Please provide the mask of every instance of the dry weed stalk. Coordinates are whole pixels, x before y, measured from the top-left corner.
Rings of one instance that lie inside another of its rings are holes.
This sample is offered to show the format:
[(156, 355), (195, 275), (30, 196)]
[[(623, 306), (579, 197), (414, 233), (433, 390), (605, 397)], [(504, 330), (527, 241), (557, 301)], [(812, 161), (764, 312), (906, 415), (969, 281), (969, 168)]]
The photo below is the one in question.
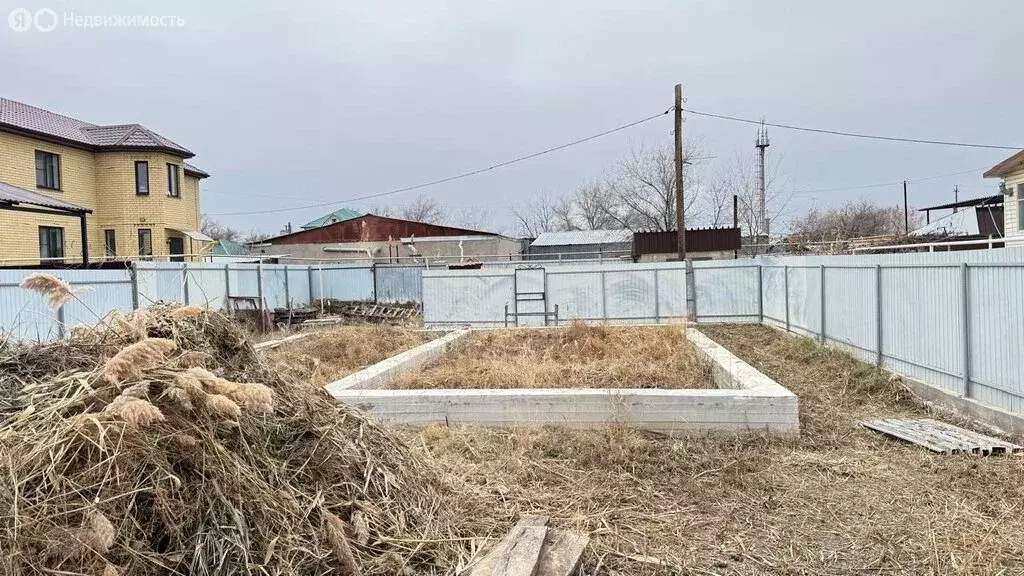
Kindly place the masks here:
[(225, 395), (211, 393), (206, 396), (204, 405), (208, 411), (224, 419), (231, 420), (237, 420), (241, 415), (241, 410), (238, 404)]
[(76, 535), (77, 539), (87, 548), (98, 553), (103, 554), (109, 551), (114, 542), (116, 531), (112, 524), (102, 513), (97, 510), (90, 510), (86, 519), (86, 525), (78, 531)]
[(360, 576), (362, 572), (356, 560), (345, 534), (345, 523), (335, 515), (327, 512), (325, 516), (326, 532), (335, 554), (340, 562), (345, 574), (352, 576)]
[(148, 426), (155, 422), (161, 422), (165, 420), (164, 414), (154, 405), (147, 400), (136, 398), (132, 396), (122, 394), (104, 408), (104, 413), (134, 426), (141, 427)]
[(164, 360), (167, 354), (176, 347), (175, 341), (159, 338), (147, 338), (124, 348), (107, 361), (103, 369), (103, 376), (106, 381), (112, 384), (117, 384), (138, 376), (145, 370)]
[(65, 281), (50, 274), (42, 273), (35, 273), (24, 278), (20, 284), (20, 287), (37, 293), (47, 298), (51, 307), (56, 310), (62, 307), (68, 302), (84, 291), (84, 288), (73, 288)]

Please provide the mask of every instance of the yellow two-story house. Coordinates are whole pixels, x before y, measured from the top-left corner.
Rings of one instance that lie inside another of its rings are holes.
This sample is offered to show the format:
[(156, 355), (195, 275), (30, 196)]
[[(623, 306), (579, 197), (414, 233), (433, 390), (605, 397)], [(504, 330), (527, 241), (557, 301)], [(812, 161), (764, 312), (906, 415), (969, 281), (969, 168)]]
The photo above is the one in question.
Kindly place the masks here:
[(209, 239), (200, 233), (200, 180), (210, 175), (184, 161), (195, 155), (184, 147), (138, 124), (96, 125), (0, 97), (0, 266), (79, 263), (86, 257), (90, 262), (146, 258), (183, 260), (202, 251)]

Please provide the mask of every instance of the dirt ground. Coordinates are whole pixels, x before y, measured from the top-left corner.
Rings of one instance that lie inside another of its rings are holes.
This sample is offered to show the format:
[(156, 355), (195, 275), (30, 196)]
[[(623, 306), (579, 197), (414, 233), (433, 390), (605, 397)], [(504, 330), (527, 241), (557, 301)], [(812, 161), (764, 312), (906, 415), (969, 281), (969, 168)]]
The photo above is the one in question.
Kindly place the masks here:
[(391, 382), (390, 388), (712, 388), (709, 369), (688, 343), (680, 326), (638, 327), (621, 326), (613, 327), (574, 324), (564, 329), (528, 329), (485, 331), (472, 334), (459, 342), (451, 353), (416, 372)]
[(1024, 574), (1024, 457), (939, 456), (859, 427), (858, 420), (871, 417), (919, 417), (927, 415), (887, 374), (807, 340), (792, 340), (765, 326), (730, 326), (703, 327), (707, 334), (796, 393), (800, 397), (802, 433), (799, 439), (780, 440), (756, 437), (700, 436), (667, 439), (616, 428), (600, 431), (451, 429), (440, 427), (400, 432), (409, 445), (445, 470), (455, 482), (468, 483), (476, 497), (463, 500), (489, 503), (465, 512), (505, 527), (521, 513), (550, 515), (554, 524), (588, 531), (594, 540), (586, 562), (587, 574), (784, 574), (788, 575), (883, 574)]
[(406, 350), (439, 337), (442, 333), (385, 325), (348, 325), (335, 328), (321, 330), (307, 337), (264, 352), (263, 357), (288, 377), (305, 381), (319, 387)]

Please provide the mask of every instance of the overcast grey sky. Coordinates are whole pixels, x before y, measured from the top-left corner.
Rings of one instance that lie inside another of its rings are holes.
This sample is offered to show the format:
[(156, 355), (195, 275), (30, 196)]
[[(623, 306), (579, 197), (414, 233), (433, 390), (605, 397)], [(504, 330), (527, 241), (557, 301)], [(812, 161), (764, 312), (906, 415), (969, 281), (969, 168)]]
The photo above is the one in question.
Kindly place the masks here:
[[(416, 192), (358, 204), (344, 200), (424, 182), (483, 167), (636, 120), (672, 106), (672, 85), (680, 81), (693, 109), (800, 125), (922, 138), (1024, 146), (1020, 33), (1013, 25), (1024, 20), (1024, 2), (1017, 0), (820, 1), (660, 0), (515, 1), (261, 2), (181, 0), (170, 2), (0, 0), (4, 19), (13, 8), (54, 9), (61, 21), (55, 30), (16, 32), (0, 23), (0, 95), (97, 123), (140, 122), (195, 151), (194, 163), (214, 176), (204, 181), (203, 212), (213, 214), (270, 210), (336, 200), (337, 206), (408, 203)], [(996, 182), (982, 180), (980, 173), (1012, 152), (876, 142), (772, 129), (770, 153), (793, 196), (789, 213), (863, 197), (894, 204), (903, 196), (899, 186), (804, 194), (808, 190), (846, 188), (967, 171), (974, 172), (910, 184), (913, 205), (951, 201), (957, 183), (962, 197), (995, 192)], [(495, 226), (511, 223), (508, 207), (547, 190), (559, 196), (602, 174), (637, 143), (652, 145), (671, 141), (671, 116), (524, 163), (421, 191), (456, 210), (465, 207), (492, 213)], [(707, 169), (753, 152), (753, 126), (689, 116), (684, 133), (701, 137), (712, 156)], [(181, 26), (84, 28), (64, 25), (68, 16), (144, 15), (181, 17)], [(276, 231), (289, 221), (299, 225), (330, 209), (217, 217), (236, 228)]]

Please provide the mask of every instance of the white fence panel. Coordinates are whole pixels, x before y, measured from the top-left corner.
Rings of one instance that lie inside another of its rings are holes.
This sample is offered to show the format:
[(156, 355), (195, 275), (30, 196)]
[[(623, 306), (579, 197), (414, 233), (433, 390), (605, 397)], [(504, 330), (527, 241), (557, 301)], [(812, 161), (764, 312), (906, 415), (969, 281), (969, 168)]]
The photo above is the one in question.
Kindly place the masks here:
[(466, 270), (454, 272), (423, 272), (423, 320), (425, 325), (467, 324), (485, 326), (500, 326), (505, 324), (505, 307), (514, 310), (514, 270)]
[(554, 311), (554, 305), (558, 304), (559, 321), (581, 320), (590, 321), (599, 321), (605, 317), (602, 276), (604, 272), (579, 271), (571, 272), (547, 273), (547, 294), (549, 311)]
[(313, 270), (313, 291), (315, 299), (328, 298), (347, 301), (370, 300), (374, 299), (374, 281), (371, 269), (367, 266), (316, 266)]
[(1017, 412), (1024, 412), (1024, 328), (1024, 267), (987, 266), (981, 265), (969, 267), (969, 311), (971, 396), (982, 402)]

